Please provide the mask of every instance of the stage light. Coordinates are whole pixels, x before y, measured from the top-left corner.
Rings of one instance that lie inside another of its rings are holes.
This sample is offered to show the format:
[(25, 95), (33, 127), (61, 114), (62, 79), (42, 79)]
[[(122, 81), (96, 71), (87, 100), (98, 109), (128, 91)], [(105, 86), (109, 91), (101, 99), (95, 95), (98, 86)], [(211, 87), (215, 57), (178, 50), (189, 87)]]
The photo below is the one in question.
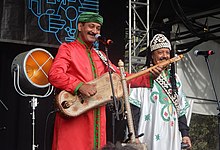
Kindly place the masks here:
[(11, 70), (14, 76), (15, 86), (16, 91), (23, 94), (20, 95), (22, 95), (27, 92), (31, 94), (39, 94), (38, 91), (42, 89), (46, 89), (50, 86), (51, 86), (48, 80), (48, 73), (53, 61), (53, 57), (49, 52), (44, 49), (40, 48), (36, 48), (26, 52), (24, 52), (20, 54), (15, 57), (12, 63)]
[(34, 149), (39, 146), (35, 144), (35, 110), (38, 104), (37, 97), (41, 98), (49, 96), (52, 92), (53, 90), (53, 86), (49, 83), (48, 78), (48, 73), (51, 66), (53, 62), (53, 57), (49, 52), (44, 49), (40, 48), (36, 48), (31, 50), (30, 51), (21, 53), (15, 57), (12, 63), (11, 67), (11, 71), (13, 75), (14, 81), (14, 86), (16, 91), (21, 95), (27, 97), (32, 97), (31, 101), (30, 101), (32, 109), (32, 114), (31, 112), (32, 118), (32, 150), (36, 150)]

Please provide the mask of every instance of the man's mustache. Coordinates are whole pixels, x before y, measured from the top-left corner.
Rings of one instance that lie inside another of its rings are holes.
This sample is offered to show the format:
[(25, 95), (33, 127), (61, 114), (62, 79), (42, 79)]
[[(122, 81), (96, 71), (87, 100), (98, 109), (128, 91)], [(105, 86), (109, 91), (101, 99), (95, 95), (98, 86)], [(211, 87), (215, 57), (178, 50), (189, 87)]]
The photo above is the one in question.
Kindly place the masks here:
[(88, 32), (89, 35), (95, 36), (96, 34), (92, 32)]

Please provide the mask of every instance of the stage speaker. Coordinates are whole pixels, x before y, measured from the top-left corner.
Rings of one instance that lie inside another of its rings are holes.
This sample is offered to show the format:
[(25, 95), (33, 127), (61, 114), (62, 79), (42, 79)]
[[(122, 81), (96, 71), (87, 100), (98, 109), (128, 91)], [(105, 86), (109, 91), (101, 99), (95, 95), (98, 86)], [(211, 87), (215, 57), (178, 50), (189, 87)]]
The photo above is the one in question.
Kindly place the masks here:
[(15, 57), (12, 63), (11, 70), (14, 76), (16, 76), (15, 80), (17, 80), (15, 82), (19, 88), (22, 87), (21, 89), (24, 89), (29, 92), (34, 90), (39, 89), (47, 88), (50, 84), (48, 80), (48, 73), (53, 61), (53, 57), (49, 52), (44, 49), (40, 48), (36, 48), (31, 50), (20, 54)]

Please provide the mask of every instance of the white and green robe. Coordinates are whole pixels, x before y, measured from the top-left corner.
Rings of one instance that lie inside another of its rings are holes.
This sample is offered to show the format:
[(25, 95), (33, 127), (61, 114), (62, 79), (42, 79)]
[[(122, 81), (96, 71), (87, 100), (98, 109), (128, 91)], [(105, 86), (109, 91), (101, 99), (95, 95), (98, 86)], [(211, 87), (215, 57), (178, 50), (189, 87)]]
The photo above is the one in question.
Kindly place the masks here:
[[(135, 88), (131, 89), (130, 94), (129, 101), (134, 105), (140, 108), (140, 119), (138, 127), (138, 134), (144, 133), (144, 136), (140, 137), (141, 143), (146, 143), (148, 150), (180, 150), (181, 144), (181, 134), (179, 130), (178, 123), (178, 117), (184, 115), (189, 107), (189, 103), (186, 100), (186, 98), (182, 90), (182, 84), (178, 76), (176, 74), (176, 82), (178, 90), (178, 96), (177, 100), (179, 103), (179, 113), (177, 113), (175, 106), (171, 100), (158, 83), (154, 80), (153, 88)], [(163, 75), (165, 74), (163, 71), (162, 76), (170, 85), (169, 79), (169, 75), (167, 76)]]

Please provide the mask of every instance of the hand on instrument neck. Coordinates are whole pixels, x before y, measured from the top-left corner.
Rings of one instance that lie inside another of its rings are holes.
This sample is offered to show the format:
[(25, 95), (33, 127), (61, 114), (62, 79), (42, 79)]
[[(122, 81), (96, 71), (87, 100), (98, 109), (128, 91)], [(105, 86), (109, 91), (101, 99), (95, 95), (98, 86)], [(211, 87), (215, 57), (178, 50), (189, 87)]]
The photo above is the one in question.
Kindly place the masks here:
[(164, 69), (163, 66), (158, 66), (150, 70), (151, 74), (153, 75), (153, 79), (156, 79), (161, 73)]

